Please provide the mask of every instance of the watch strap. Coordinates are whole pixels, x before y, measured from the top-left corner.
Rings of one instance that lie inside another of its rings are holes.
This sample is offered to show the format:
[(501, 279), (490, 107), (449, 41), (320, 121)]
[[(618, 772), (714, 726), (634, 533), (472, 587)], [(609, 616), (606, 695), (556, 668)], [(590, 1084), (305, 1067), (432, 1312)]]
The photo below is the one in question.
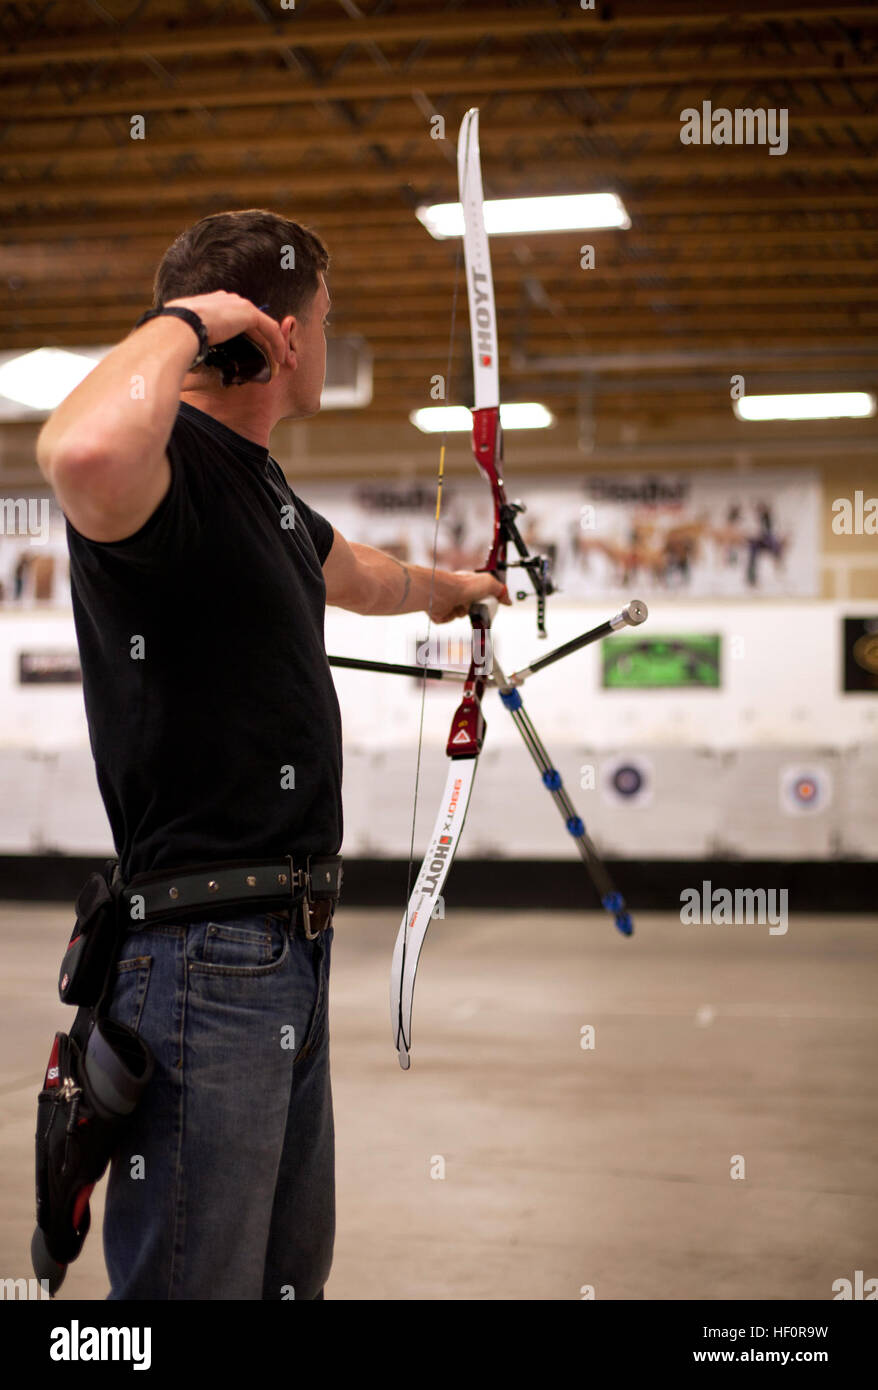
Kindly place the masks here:
[(199, 349), (197, 355), (191, 364), (193, 368), (201, 364), (205, 359), (210, 348), (207, 331), (200, 317), (193, 311), (182, 306), (162, 306), (147, 311), (138, 319), (134, 326), (134, 330), (151, 319), (162, 316), (175, 316), (187, 323), (197, 335), (199, 342)]

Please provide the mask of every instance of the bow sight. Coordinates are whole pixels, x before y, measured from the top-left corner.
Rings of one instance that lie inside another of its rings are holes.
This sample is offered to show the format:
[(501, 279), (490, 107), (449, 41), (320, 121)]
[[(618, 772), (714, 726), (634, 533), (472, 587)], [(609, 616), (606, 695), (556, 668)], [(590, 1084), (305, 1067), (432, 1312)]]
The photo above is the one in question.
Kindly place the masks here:
[[(545, 601), (547, 596), (556, 592), (551, 575), (550, 561), (547, 556), (531, 554), (519, 532), (515, 519), (518, 514), (527, 511), (526, 505), (519, 500), (503, 503), (499, 510), (499, 524), (507, 542), (511, 542), (521, 558), (513, 561), (507, 561), (506, 568), (522, 568), (528, 573), (537, 602), (537, 634), (542, 640), (548, 636), (545, 621)], [(517, 590), (516, 599), (520, 601), (532, 596), (525, 590)]]

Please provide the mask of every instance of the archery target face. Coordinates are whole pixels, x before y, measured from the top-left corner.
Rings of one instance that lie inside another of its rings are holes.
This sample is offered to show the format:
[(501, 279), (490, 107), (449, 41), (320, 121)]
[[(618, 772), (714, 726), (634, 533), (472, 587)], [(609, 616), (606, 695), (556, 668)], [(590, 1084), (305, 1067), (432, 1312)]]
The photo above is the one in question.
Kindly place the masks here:
[(603, 764), (601, 778), (603, 799), (614, 806), (641, 807), (649, 805), (653, 799), (654, 777), (652, 765), (644, 757), (624, 756), (609, 760)]
[(818, 766), (789, 766), (780, 770), (779, 785), (780, 808), (786, 815), (808, 815), (823, 811), (828, 807), (831, 799), (831, 779), (826, 769)]

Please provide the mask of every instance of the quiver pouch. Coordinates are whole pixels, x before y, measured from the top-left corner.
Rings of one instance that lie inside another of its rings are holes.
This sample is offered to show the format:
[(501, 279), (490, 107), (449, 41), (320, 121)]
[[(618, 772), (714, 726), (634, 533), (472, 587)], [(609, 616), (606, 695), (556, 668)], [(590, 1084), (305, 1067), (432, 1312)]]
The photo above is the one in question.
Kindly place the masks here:
[(59, 978), (59, 994), (63, 1003), (91, 1007), (99, 1001), (113, 959), (117, 935), (117, 899), (110, 887), (108, 876), (111, 866), (106, 871), (91, 874), (82, 888), (76, 901), (76, 923), (62, 962)]

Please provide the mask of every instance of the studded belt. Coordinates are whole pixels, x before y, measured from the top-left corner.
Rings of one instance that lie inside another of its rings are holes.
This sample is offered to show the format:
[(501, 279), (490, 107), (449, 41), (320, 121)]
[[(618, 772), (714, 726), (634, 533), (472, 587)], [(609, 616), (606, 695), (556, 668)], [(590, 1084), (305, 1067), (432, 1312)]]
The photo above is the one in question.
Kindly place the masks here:
[[(137, 874), (119, 890), (119, 910), (122, 921), (134, 927), (142, 923), (178, 920), (202, 915), (217, 907), (266, 909), (272, 907), (294, 906), (300, 909), (306, 936), (313, 940), (330, 922), (341, 890), (342, 857), (311, 855), (304, 862), (304, 867), (296, 867), (291, 856), (280, 859), (226, 861)], [(114, 883), (118, 885), (120, 876), (117, 865)]]

